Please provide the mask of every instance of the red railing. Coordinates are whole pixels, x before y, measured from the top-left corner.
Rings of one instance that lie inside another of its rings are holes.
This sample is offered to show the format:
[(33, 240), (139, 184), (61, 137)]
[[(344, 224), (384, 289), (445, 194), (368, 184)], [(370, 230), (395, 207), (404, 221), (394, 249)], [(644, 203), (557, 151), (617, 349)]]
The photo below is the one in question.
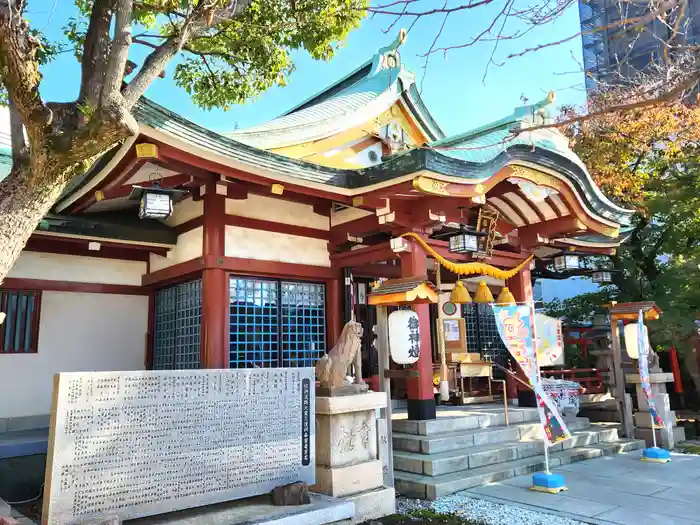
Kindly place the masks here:
[(541, 370), (542, 376), (558, 379), (564, 379), (574, 381), (582, 385), (583, 394), (589, 394), (606, 393), (605, 384), (603, 374), (610, 371), (606, 368), (581, 368), (577, 369), (545, 370)]

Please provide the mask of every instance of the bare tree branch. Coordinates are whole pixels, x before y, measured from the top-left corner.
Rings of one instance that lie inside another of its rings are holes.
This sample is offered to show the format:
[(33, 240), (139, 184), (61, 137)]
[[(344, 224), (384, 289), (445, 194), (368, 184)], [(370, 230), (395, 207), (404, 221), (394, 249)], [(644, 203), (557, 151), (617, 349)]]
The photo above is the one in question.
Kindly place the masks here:
[(133, 4), (133, 0), (116, 0), (114, 37), (111, 44), (110, 54), (101, 97), (105, 100), (120, 92), (129, 51), (132, 39), (131, 31)]
[(79, 99), (89, 107), (96, 107), (104, 82), (105, 71), (108, 61), (110, 38), (110, 28), (112, 16), (112, 9), (114, 0), (95, 0), (93, 5), (88, 28), (83, 47), (82, 60), (82, 78)]
[(227, 8), (216, 8), (202, 1), (181, 24), (178, 32), (156, 48), (145, 60), (139, 71), (124, 89), (123, 93), (128, 108), (132, 107), (143, 94), (152, 81), (159, 75), (191, 38), (195, 37), (207, 28), (218, 23), (223, 20), (234, 18), (246, 10), (252, 0), (232, 0)]
[(27, 127), (30, 143), (37, 141), (42, 137), (45, 126), (49, 124), (51, 117), (51, 112), (42, 101), (39, 92), (39, 86), (41, 78), (38, 62), (35, 58), (39, 42), (30, 35), (29, 26), (22, 18), (22, 4), (12, 0), (1, 0), (0, 5), (0, 78), (22, 121)]
[(552, 123), (538, 125), (515, 130), (516, 134), (540, 129), (564, 127), (568, 125), (593, 119), (606, 114), (618, 112), (622, 112), (647, 107), (651, 107), (675, 100), (698, 85), (700, 81), (700, 69), (695, 69), (684, 81), (679, 83), (676, 87), (652, 97), (642, 100), (624, 104), (610, 106), (599, 110)]

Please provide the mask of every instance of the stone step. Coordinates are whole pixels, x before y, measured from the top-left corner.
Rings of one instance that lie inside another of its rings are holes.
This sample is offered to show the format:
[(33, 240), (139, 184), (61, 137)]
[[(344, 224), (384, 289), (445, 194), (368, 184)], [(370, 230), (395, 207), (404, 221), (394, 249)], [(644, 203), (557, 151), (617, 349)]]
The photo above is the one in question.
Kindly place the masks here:
[[(482, 467), (436, 476), (432, 476), (407, 472), (395, 471), (395, 486), (397, 493), (408, 497), (432, 500), (477, 486), (535, 472), (545, 470), (544, 455), (538, 455), (530, 457)], [(616, 442), (605, 442), (553, 452), (549, 455), (551, 468), (596, 457), (637, 450), (644, 447), (644, 442), (640, 440), (620, 440)]]
[[(446, 432), (435, 435), (421, 435), (398, 433), (392, 433), (393, 451), (401, 451), (428, 454), (434, 454), (454, 450), (461, 450), (469, 447), (525, 440), (532, 440), (543, 439), (543, 430), (541, 424), (537, 423), (525, 423), (503, 426)], [(567, 424), (571, 431), (588, 429), (589, 421), (583, 418), (567, 419)]]
[[(403, 419), (393, 419), (392, 424), (392, 432), (420, 435), (434, 435), (448, 432), (505, 426), (505, 415), (501, 413), (480, 413), (476, 410), (471, 411), (467, 408), (456, 412), (467, 414), (455, 416), (441, 416), (434, 420), (418, 421)], [(531, 422), (535, 422), (540, 419), (536, 409), (523, 409), (511, 408), (508, 412), (509, 424), (515, 424)]]
[[(479, 468), (489, 465), (513, 461), (543, 454), (543, 440), (532, 440), (530, 441), (519, 441), (468, 447), (464, 449), (448, 451), (431, 455), (411, 452), (394, 451), (394, 470), (436, 476), (464, 470)], [(572, 438), (550, 448), (550, 452), (586, 446), (603, 442), (612, 442), (618, 440), (617, 429), (599, 428), (591, 428), (587, 430), (572, 432)]]

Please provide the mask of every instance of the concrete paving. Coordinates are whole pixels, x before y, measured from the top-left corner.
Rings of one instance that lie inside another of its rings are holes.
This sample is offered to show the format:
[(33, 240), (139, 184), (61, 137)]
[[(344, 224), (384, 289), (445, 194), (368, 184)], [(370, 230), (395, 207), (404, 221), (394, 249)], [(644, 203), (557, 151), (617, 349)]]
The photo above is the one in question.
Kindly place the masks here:
[(700, 456), (673, 454), (671, 463), (660, 464), (641, 461), (641, 451), (603, 457), (551, 469), (563, 475), (569, 490), (556, 495), (530, 491), (532, 475), (520, 476), (468, 490), (466, 494), (470, 497), (517, 506), (576, 519), (586, 523), (605, 525), (700, 525), (700, 513), (697, 509), (697, 502), (700, 498)]

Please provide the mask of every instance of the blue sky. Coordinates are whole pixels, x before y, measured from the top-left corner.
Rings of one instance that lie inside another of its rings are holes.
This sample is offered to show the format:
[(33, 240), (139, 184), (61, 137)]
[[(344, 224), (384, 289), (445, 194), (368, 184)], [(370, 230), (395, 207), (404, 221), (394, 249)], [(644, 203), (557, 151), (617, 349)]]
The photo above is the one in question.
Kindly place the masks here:
[[(484, 83), (482, 79), (492, 50), (492, 43), (482, 43), (462, 50), (450, 51), (445, 59), (440, 53), (432, 55), (422, 84), (424, 59), (419, 56), (428, 50), (444, 19), (436, 16), (419, 21), (411, 31), (401, 53), (403, 64), (417, 75), (425, 102), (443, 129), (449, 134), (458, 133), (500, 118), (519, 106), (523, 95), (533, 102), (541, 99), (552, 89), (557, 92), (557, 104), (584, 102), (583, 75), (580, 71), (581, 55), (580, 38), (575, 38), (569, 42), (505, 61), (502, 67), (491, 66)], [(391, 18), (377, 15), (364, 21), (359, 29), (352, 33), (331, 62), (319, 62), (311, 59), (303, 52), (295, 53), (294, 60), (297, 68), (286, 87), (271, 89), (255, 101), (224, 111), (205, 111), (193, 104), (187, 94), (175, 86), (170, 75), (162, 80), (156, 80), (147, 93), (148, 97), (191, 120), (217, 131), (228, 131), (236, 125), (246, 127), (263, 122), (280, 114), (356, 68), (374, 55), (377, 49), (393, 41), (400, 27), (408, 27), (410, 20), (399, 22), (388, 35), (384, 31), (391, 23)], [(579, 31), (578, 9), (575, 3), (554, 22), (516, 41), (502, 41), (495, 56), (497, 61), (503, 61), (506, 56), (543, 43), (569, 37)], [(74, 100), (78, 92), (80, 69), (71, 53), (65, 53), (43, 70), (42, 95), (48, 100), (61, 101)], [(494, 4), (463, 12), (448, 19), (437, 46), (460, 44), (481, 32), (490, 22), (494, 14), (502, 9), (503, 0), (495, 0)], [(51, 38), (59, 38), (67, 19), (76, 13), (71, 0), (37, 0), (29, 3), (28, 18), (33, 27), (44, 30)], [(423, 0), (424, 5), (441, 7), (443, 0)], [(457, 0), (448, 0), (448, 5), (458, 5)], [(142, 55), (134, 53), (134, 60)]]

